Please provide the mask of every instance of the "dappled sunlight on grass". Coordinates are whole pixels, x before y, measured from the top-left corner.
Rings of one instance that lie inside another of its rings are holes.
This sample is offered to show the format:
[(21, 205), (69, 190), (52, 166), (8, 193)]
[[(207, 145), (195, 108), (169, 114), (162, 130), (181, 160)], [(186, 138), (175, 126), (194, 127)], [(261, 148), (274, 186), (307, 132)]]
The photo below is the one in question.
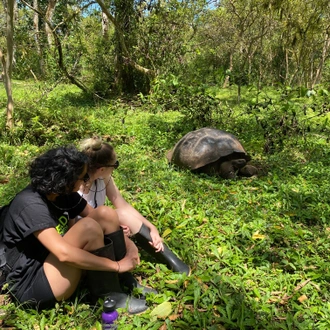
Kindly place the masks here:
[[(1, 174), (9, 180), (0, 186), (0, 204), (4, 203), (27, 182), (26, 173), (27, 164), (31, 158), (52, 144), (76, 143), (80, 138), (96, 134), (102, 136), (114, 145), (121, 165), (113, 176), (124, 197), (154, 224), (164, 236), (164, 240), (174, 251), (192, 266), (192, 275), (188, 277), (173, 273), (164, 266), (156, 264), (143, 253), (143, 263), (134, 271), (145, 281), (159, 291), (159, 295), (147, 299), (152, 307), (146, 314), (133, 316), (120, 315), (119, 328), (128, 329), (188, 329), (271, 329), (325, 329), (330, 325), (329, 303), (330, 281), (328, 260), (330, 229), (329, 223), (330, 213), (329, 199), (330, 183), (330, 147), (325, 138), (318, 138), (311, 134), (286, 136), (282, 147), (269, 154), (263, 152), (263, 137), (262, 132), (255, 121), (249, 120), (247, 126), (234, 127), (245, 120), (237, 114), (233, 123), (220, 129), (235, 128), (248, 152), (263, 171), (259, 177), (225, 180), (205, 175), (195, 175), (186, 170), (180, 170), (168, 164), (165, 153), (192, 127), (177, 111), (148, 112), (145, 107), (119, 102), (86, 106), (85, 99), (74, 93), (67, 97), (64, 88), (59, 94), (55, 94), (49, 102), (44, 104), (45, 118), (49, 118), (56, 113), (62, 121), (68, 116), (66, 132), (58, 140), (54, 133), (44, 146), (25, 142), (18, 147), (8, 138), (9, 143), (3, 142), (0, 146), (0, 162)], [(85, 322), (78, 319), (79, 312), (93, 314), (95, 324), (100, 318), (100, 306), (94, 310), (79, 303), (75, 305), (71, 302), (58, 306), (56, 311), (33, 316), (34, 324), (40, 323), (43, 314), (47, 319), (58, 320), (59, 324), (75, 324), (76, 328)], [(172, 314), (166, 320), (150, 317), (150, 311), (163, 302), (171, 302)], [(11, 304), (12, 321), (17, 317), (29, 319), (29, 312), (16, 312)], [(234, 88), (227, 90), (220, 96), (222, 100), (236, 96)], [(79, 112), (84, 119), (77, 122), (71, 121)], [(44, 135), (46, 140), (49, 127), (45, 125)], [(71, 320), (67, 311), (73, 306)], [(57, 96), (60, 108), (55, 108)]]

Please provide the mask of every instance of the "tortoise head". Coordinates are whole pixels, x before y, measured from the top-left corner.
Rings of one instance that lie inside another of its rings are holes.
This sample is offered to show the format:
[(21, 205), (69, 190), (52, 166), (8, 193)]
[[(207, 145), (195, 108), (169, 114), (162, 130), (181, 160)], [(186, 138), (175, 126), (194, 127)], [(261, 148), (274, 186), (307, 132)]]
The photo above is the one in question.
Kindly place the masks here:
[(244, 159), (233, 159), (235, 160), (230, 160), (222, 162), (219, 167), (219, 175), (223, 178), (227, 179), (231, 179), (235, 178), (237, 170), (238, 170), (245, 167), (246, 165), (246, 160)]
[(232, 165), (236, 170), (242, 168), (246, 165), (246, 160), (244, 159), (235, 159), (231, 161)]

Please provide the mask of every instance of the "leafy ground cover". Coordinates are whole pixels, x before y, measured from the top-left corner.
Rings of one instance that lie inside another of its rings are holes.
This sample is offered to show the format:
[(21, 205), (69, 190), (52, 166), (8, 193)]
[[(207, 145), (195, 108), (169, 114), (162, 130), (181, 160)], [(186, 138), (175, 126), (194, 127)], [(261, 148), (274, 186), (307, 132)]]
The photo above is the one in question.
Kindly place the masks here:
[[(194, 127), (180, 112), (172, 110), (157, 112), (146, 103), (140, 106), (118, 100), (109, 104), (90, 102), (75, 89), (64, 85), (57, 87), (43, 99), (35, 84), (21, 86), (16, 82), (14, 97), (17, 103), (18, 124), (13, 134), (1, 133), (0, 150), (0, 205), (4, 204), (27, 184), (27, 164), (32, 158), (53, 145), (75, 143), (80, 139), (95, 134), (101, 135), (115, 146), (121, 166), (114, 174), (115, 180), (125, 198), (157, 225), (167, 244), (192, 266), (192, 275), (188, 277), (174, 273), (161, 264), (156, 264), (142, 252), (142, 264), (134, 271), (137, 277), (158, 290), (159, 294), (148, 298), (150, 309), (142, 315), (130, 316), (121, 312), (118, 329), (330, 329), (329, 262), (328, 257), (330, 228), (329, 183), (330, 148), (327, 134), (314, 131), (317, 125), (323, 125), (327, 115), (316, 117), (311, 129), (303, 132), (293, 131), (281, 139), (281, 128), (270, 132), (276, 148), (270, 153), (264, 153), (265, 141), (269, 136), (259, 124), (261, 120), (276, 128), (277, 113), (284, 112), (284, 100), (272, 90), (272, 106), (264, 106), (260, 100), (255, 100), (247, 89), (239, 106), (233, 101), (234, 92), (218, 98), (227, 106), (222, 110), (232, 113), (220, 128), (237, 134), (259, 168), (261, 175), (255, 178), (228, 180), (193, 174), (184, 170), (178, 170), (168, 164), (165, 155), (175, 142)], [(82, 290), (77, 296), (68, 302), (58, 304), (54, 309), (38, 313), (20, 308), (5, 295), (2, 307), (6, 312), (2, 325), (20, 329), (100, 329), (101, 305), (89, 306), (84, 301), (84, 294)], [(292, 101), (290, 109), (301, 109), (310, 101), (305, 98)], [(5, 104), (4, 92), (0, 90), (0, 102), (2, 109)], [(253, 109), (242, 114), (242, 109)]]

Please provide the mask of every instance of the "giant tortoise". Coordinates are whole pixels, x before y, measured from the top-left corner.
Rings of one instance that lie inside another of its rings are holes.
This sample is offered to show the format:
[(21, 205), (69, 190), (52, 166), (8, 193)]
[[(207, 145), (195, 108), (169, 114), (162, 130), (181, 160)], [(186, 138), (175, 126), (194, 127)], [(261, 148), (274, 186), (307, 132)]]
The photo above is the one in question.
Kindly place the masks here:
[(257, 174), (257, 168), (247, 164), (251, 159), (239, 141), (234, 135), (222, 130), (211, 128), (202, 128), (188, 133), (176, 143), (174, 147), (167, 155), (168, 161), (182, 168), (185, 168), (197, 173), (206, 173), (210, 175), (215, 175), (227, 179), (234, 178), (236, 175), (249, 177)]

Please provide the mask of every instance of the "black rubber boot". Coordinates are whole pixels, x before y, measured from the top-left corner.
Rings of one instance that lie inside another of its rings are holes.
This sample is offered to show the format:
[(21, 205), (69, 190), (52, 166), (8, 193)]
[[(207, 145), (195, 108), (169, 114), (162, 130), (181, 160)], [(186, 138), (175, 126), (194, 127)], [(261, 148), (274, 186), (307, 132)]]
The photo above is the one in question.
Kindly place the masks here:
[[(155, 289), (141, 285), (134, 277), (130, 272), (126, 272), (124, 273), (120, 273), (119, 276), (120, 283), (130, 291), (131, 293), (134, 289), (138, 289), (140, 293), (144, 296), (149, 293), (157, 294), (158, 293)], [(124, 258), (126, 254), (126, 246), (122, 227), (120, 230), (107, 235), (105, 235), (105, 239), (109, 239), (113, 242), (115, 254), (115, 260), (118, 261)]]
[(142, 224), (140, 230), (134, 237), (139, 245), (148, 253), (152, 256), (158, 261), (167, 265), (171, 269), (176, 272), (183, 273), (187, 274), (189, 276), (191, 271), (190, 267), (181, 260), (163, 243), (164, 247), (164, 251), (156, 252), (154, 248), (148, 243), (152, 241), (150, 234), (150, 230), (146, 225)]
[[(129, 296), (122, 291), (120, 284), (118, 273), (101, 271), (87, 270), (87, 284), (89, 288), (91, 295), (95, 298), (109, 298), (115, 300), (117, 308), (126, 308), (130, 314), (138, 314), (144, 312), (148, 307), (144, 299), (139, 299)], [(101, 248), (90, 252), (98, 256), (108, 258), (111, 260), (115, 260), (115, 255), (113, 243), (112, 241), (105, 238), (106, 245)]]

